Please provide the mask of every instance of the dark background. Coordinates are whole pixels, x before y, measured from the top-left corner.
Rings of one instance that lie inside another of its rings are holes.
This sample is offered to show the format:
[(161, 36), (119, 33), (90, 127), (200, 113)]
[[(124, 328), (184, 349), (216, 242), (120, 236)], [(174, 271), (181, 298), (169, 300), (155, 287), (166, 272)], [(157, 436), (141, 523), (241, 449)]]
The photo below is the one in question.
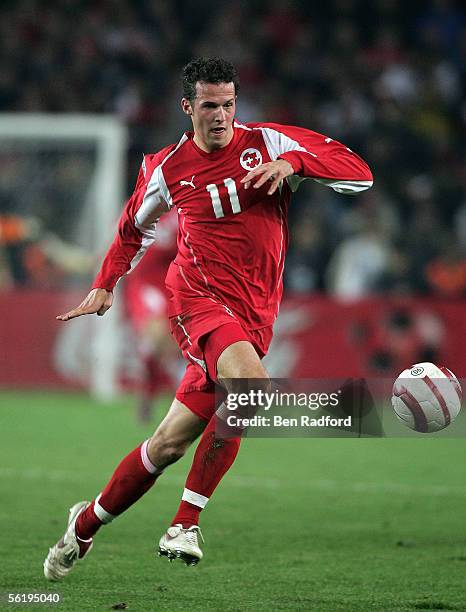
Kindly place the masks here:
[[(237, 65), (242, 81), (237, 116), (242, 122), (261, 120), (301, 125), (337, 138), (367, 159), (375, 175), (375, 188), (353, 199), (341, 197), (311, 182), (300, 189), (292, 207), (292, 241), (287, 263), (286, 284), (291, 291), (303, 293), (319, 290), (356, 298), (376, 292), (439, 294), (454, 298), (466, 294), (466, 206), (463, 195), (462, 147), (465, 106), (461, 97), (465, 43), (465, 17), (459, 3), (444, 0), (402, 3), (390, 0), (364, 1), (333, 0), (323, 3), (269, 1), (223, 2), (184, 0), (177, 2), (80, 1), (40, 2), (2, 2), (0, 26), (0, 111), (114, 113), (130, 127), (128, 193), (132, 188), (143, 152), (155, 151), (180, 137), (181, 132), (189, 127), (179, 109), (181, 67), (195, 55), (221, 55)], [(2, 210), (12, 207), (10, 193), (0, 193)], [(28, 284), (27, 274), (13, 270), (13, 281)], [(65, 223), (57, 230), (66, 238)]]

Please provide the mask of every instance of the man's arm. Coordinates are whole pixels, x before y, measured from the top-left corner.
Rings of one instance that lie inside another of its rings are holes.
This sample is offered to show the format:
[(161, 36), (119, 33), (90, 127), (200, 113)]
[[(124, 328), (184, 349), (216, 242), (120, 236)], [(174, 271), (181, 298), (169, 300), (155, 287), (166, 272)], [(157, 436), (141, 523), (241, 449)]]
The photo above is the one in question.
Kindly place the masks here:
[[(145, 158), (139, 174), (134, 192), (127, 202), (120, 218), (116, 235), (105, 257), (100, 270), (95, 279), (90, 292), (80, 305), (66, 313), (56, 316), (58, 320), (66, 321), (87, 314), (97, 314), (101, 316), (111, 307), (113, 299), (113, 289), (120, 278), (134, 268), (155, 239), (155, 227), (158, 220), (163, 213), (168, 211), (169, 207), (163, 198), (160, 176), (161, 172), (160, 159), (165, 157), (164, 150), (151, 159)], [(152, 172), (146, 168), (146, 160), (151, 162)]]
[(247, 124), (251, 127), (261, 130), (270, 156), (274, 161), (259, 166), (248, 173), (241, 181), (247, 186), (259, 176), (254, 186), (263, 184), (267, 180), (272, 180), (272, 184), (269, 190), (269, 194), (273, 193), (282, 179), (287, 178), (292, 191), (296, 190), (300, 182), (306, 178), (311, 178), (331, 188), (340, 193), (351, 195), (370, 188), (373, 183), (373, 176), (365, 161), (343, 144), (326, 136), (313, 131), (298, 127), (268, 123), (266, 124)]

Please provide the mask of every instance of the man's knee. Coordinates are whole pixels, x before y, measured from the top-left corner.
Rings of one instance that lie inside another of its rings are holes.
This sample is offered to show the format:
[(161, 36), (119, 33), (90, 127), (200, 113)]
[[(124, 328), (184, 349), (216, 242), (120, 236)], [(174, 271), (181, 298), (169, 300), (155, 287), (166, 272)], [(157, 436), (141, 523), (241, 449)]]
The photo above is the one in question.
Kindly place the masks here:
[(159, 468), (164, 468), (182, 458), (189, 446), (189, 442), (186, 441), (172, 435), (158, 428), (151, 438), (148, 443), (148, 455), (151, 461)]
[(148, 442), (147, 449), (148, 456), (151, 462), (156, 466), (161, 469), (175, 462), (183, 456), (190, 445), (205, 428), (205, 422), (188, 409), (182, 402), (175, 398), (167, 414), (164, 419)]
[(240, 341), (229, 346), (223, 351), (218, 360), (217, 367), (218, 379), (226, 389), (228, 393), (239, 394), (248, 393), (252, 390), (266, 392), (270, 392), (270, 379), (253, 346), (248, 342)]
[(219, 380), (238, 379), (269, 379), (268, 375), (257, 354), (251, 343), (244, 341), (239, 341), (227, 347), (221, 354), (217, 362), (217, 372)]

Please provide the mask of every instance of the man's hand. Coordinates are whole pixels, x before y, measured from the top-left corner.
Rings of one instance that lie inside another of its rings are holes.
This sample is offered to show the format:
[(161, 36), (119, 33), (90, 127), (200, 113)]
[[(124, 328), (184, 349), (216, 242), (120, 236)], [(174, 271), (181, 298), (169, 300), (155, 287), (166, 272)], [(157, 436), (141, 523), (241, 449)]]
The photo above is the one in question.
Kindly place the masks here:
[(267, 180), (272, 182), (267, 194), (272, 195), (276, 190), (283, 179), (294, 174), (293, 168), (289, 162), (283, 159), (279, 159), (275, 161), (262, 164), (250, 171), (240, 182), (244, 184), (244, 188), (248, 189), (252, 181), (257, 177), (260, 179), (252, 185), (255, 189), (260, 188)]
[(65, 321), (87, 314), (96, 314), (99, 316), (103, 316), (108, 309), (112, 306), (113, 298), (113, 293), (101, 288), (100, 288), (96, 288), (91, 291), (80, 305), (76, 308), (64, 314), (59, 315), (55, 318), (58, 320)]

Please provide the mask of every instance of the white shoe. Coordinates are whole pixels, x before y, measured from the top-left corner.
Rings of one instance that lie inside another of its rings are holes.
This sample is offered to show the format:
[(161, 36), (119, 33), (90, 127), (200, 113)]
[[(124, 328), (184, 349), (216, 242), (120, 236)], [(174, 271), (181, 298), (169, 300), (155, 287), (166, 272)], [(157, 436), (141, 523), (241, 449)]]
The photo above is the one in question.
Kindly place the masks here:
[(171, 562), (176, 558), (183, 560), (188, 565), (196, 565), (202, 559), (203, 555), (202, 551), (198, 543), (198, 533), (203, 543), (204, 540), (199, 527), (194, 525), (185, 530), (180, 523), (168, 528), (167, 532), (163, 535), (159, 542), (159, 556), (167, 556)]
[(68, 526), (64, 536), (50, 549), (43, 565), (45, 578), (52, 581), (57, 581), (63, 579), (72, 569), (78, 559), (83, 559), (91, 549), (93, 544), (92, 539), (88, 540), (80, 540), (81, 546), (78, 542), (75, 530), (75, 524), (78, 517), (90, 504), (86, 501), (82, 501), (74, 505), (69, 511)]

